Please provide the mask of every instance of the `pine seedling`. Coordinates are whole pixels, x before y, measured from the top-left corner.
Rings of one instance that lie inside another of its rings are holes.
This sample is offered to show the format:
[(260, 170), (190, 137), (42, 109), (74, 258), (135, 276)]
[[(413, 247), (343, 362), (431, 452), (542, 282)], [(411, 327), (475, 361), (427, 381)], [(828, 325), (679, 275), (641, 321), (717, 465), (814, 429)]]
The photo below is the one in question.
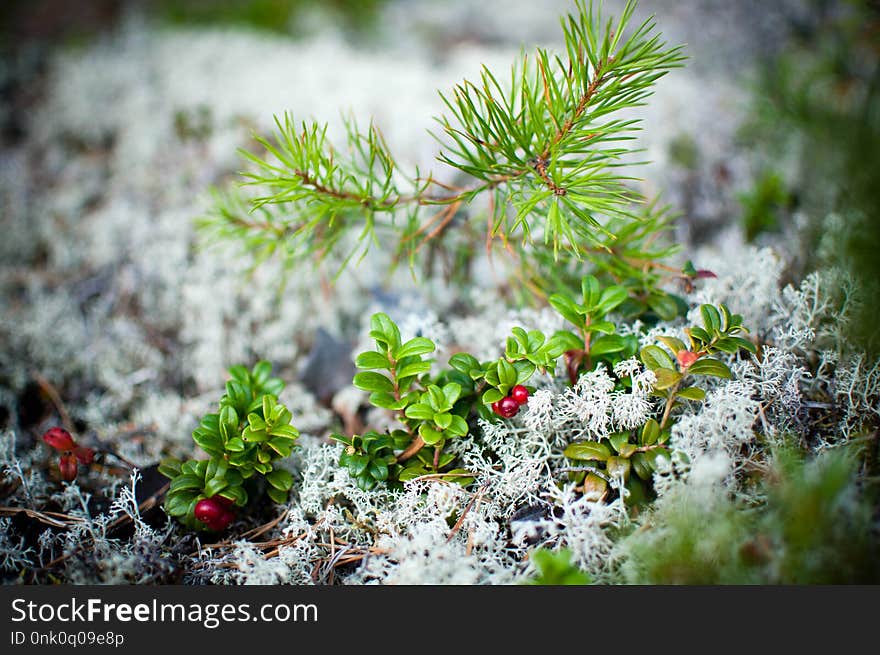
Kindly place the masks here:
[[(219, 238), (232, 238), (259, 260), (279, 253), (289, 267), (309, 258), (333, 257), (342, 270), (359, 251), (363, 255), (386, 234), (396, 241), (394, 262), (405, 259), (413, 267), (425, 244), (463, 229), (472, 234), (474, 225), (486, 225), (486, 244), (498, 242), (515, 249), (525, 271), (546, 289), (563, 250), (573, 261), (589, 261), (610, 275), (628, 271), (637, 285), (648, 286), (648, 306), (659, 305), (666, 294), (657, 288), (656, 261), (671, 252), (652, 243), (667, 225), (662, 211), (641, 211), (645, 200), (631, 188), (634, 178), (622, 169), (638, 150), (630, 145), (639, 120), (623, 116), (646, 101), (658, 79), (684, 62), (680, 47), (667, 47), (656, 32), (654, 19), (633, 23), (637, 1), (628, 0), (617, 20), (606, 20), (597, 4), (578, 0), (574, 12), (561, 21), (565, 47), (561, 55), (539, 48), (531, 55), (523, 54), (505, 77), (483, 68), (477, 81), (464, 81), (441, 95), (448, 112), (438, 117), (439, 162), (459, 172), (468, 182), (454, 187), (438, 182), (436, 174), (403, 173), (375, 123), (363, 129), (352, 119), (346, 121), (346, 148), (337, 150), (331, 143), (326, 124), (296, 121), (289, 113), (277, 118), (273, 137), (257, 137), (264, 151), (242, 153), (251, 167), (243, 176), (255, 194), (246, 200), (234, 194), (219, 195), (215, 210), (199, 223), (207, 232)], [(486, 211), (460, 211), (481, 200)]]

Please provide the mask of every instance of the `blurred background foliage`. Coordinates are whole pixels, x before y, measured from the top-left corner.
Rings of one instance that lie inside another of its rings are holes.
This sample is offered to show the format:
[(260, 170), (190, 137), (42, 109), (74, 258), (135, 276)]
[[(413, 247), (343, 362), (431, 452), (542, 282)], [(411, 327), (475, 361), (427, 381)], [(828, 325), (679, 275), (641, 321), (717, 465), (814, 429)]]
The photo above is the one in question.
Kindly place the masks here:
[[(875, 0), (809, 0), (810, 10), (793, 19), (792, 38), (779, 54), (763, 61), (754, 95), (754, 111), (742, 130), (743, 142), (755, 151), (757, 171), (752, 189), (740, 195), (744, 236), (753, 242), (769, 231), (793, 235), (791, 223), (797, 213), (803, 218), (797, 232), (802, 240), (796, 278), (823, 265), (836, 265), (852, 273), (870, 294), (860, 321), (853, 322), (854, 340), (871, 354), (877, 354), (880, 342), (876, 312), (880, 274), (880, 146), (880, 3)], [(836, 223), (828, 220), (829, 215), (840, 218)]]
[(235, 26), (293, 34), (300, 33), (307, 19), (316, 16), (332, 21), (352, 34), (369, 32), (377, 13), (386, 0), (323, 0), (319, 3), (308, 0), (89, 0), (85, 2), (72, 2), (68, 0), (4, 0), (0, 5), (0, 48), (8, 49), (37, 41), (63, 41), (76, 43), (94, 36), (115, 24), (127, 14), (137, 12), (163, 24), (193, 26)]
[(755, 482), (762, 504), (748, 504), (714, 492), (683, 491), (694, 496), (658, 505), (641, 528), (623, 541), (622, 548), (628, 555), (622, 570), (627, 583), (704, 585), (715, 584), (875, 584), (880, 582), (880, 562), (877, 558), (877, 539), (871, 528), (877, 499), (874, 487), (862, 485), (857, 476), (862, 454), (858, 444), (844, 448), (823, 451), (813, 458), (793, 446), (779, 447)]

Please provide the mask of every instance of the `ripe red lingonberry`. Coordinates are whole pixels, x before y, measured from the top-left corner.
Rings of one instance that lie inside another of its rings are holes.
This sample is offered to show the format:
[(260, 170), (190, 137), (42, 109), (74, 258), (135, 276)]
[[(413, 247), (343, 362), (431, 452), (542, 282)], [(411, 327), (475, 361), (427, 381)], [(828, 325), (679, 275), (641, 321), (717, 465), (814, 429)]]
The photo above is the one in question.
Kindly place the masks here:
[(70, 453), (62, 455), (59, 462), (59, 467), (62, 479), (69, 482), (75, 480), (77, 473), (77, 460), (76, 456)]
[(510, 397), (520, 406), (528, 402), (529, 394), (528, 389), (522, 385), (516, 385), (511, 389), (510, 393)]
[(214, 531), (220, 531), (226, 528), (234, 518), (234, 513), (227, 508), (232, 504), (229, 500), (220, 496), (213, 496), (213, 497), (200, 500), (196, 505), (194, 511), (195, 518), (203, 523), (210, 529)]
[(499, 401), (494, 401), (496, 402), (491, 403), (491, 408), (494, 413), (498, 415), (502, 415), (501, 414), (499, 407)]
[(505, 418), (511, 418), (517, 414), (519, 410), (519, 403), (509, 396), (500, 400), (498, 408), (501, 416)]

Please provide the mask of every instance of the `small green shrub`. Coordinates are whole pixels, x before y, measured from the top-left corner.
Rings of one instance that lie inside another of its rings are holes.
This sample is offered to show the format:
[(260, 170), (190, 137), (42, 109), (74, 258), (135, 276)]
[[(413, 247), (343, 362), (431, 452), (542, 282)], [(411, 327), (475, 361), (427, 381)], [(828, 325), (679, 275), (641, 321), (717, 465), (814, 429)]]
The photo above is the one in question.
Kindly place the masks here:
[[(180, 462), (173, 459), (162, 460), (159, 471), (172, 480), (165, 501), (165, 510), (188, 527), (196, 529), (211, 528), (211, 521), (198, 520), (196, 510), (200, 502), (216, 498), (224, 506), (244, 507), (248, 502), (256, 480), (265, 480), (265, 493), (275, 502), (284, 503), (293, 482), (292, 474), (275, 466), (279, 460), (290, 456), (299, 433), (290, 423), (293, 415), (277, 398), (285, 386), (283, 381), (271, 376), (271, 364), (261, 360), (249, 372), (244, 366), (234, 366), (228, 371), (233, 378), (226, 383), (226, 392), (220, 400), (218, 412), (205, 415), (192, 435), (194, 442), (210, 457), (206, 460)], [(216, 522), (214, 529), (225, 527), (233, 517), (223, 514), (229, 520)], [(208, 512), (220, 510), (210, 504), (202, 504)]]

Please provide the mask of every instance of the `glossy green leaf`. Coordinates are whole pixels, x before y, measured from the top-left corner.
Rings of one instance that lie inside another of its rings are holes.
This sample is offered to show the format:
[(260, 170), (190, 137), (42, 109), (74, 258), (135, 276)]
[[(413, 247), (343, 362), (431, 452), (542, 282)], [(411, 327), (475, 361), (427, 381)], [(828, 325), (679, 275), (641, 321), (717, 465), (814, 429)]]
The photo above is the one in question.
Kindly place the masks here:
[(383, 481), (387, 479), (389, 471), (387, 464), (383, 461), (379, 460), (373, 460), (368, 467), (368, 472), (373, 479)]
[(652, 311), (654, 311), (661, 320), (670, 321), (677, 317), (679, 313), (679, 307), (677, 302), (670, 296), (665, 294), (663, 295), (651, 295), (648, 299), (648, 304)]
[(367, 351), (358, 355), (355, 362), (356, 367), (360, 369), (382, 369), (386, 370), (390, 369), (391, 364), (388, 358), (385, 354), (374, 351)]
[(452, 382), (443, 386), (442, 389), (444, 395), (447, 403), (450, 407), (458, 400), (461, 394), (461, 386), (456, 383)]
[(651, 460), (646, 455), (644, 452), (637, 452), (631, 458), (632, 468), (638, 477), (644, 480), (651, 480), (654, 470)]
[(588, 313), (593, 313), (600, 301), (601, 293), (601, 287), (599, 282), (595, 276), (589, 275), (582, 278), (581, 289), (583, 306)]
[(718, 311), (714, 306), (708, 304), (704, 304), (700, 306), (700, 311), (706, 331), (711, 334), (721, 330), (721, 317)]
[(279, 437), (294, 440), (299, 437), (299, 431), (290, 425), (278, 425), (273, 427), (269, 434), (272, 437)]
[(623, 457), (610, 457), (606, 462), (606, 469), (611, 477), (621, 477), (624, 479), (628, 478), (631, 466), (630, 459)]
[(548, 300), (551, 306), (564, 318), (574, 325), (579, 327), (584, 325), (584, 317), (578, 313), (578, 306), (569, 298), (562, 294), (552, 294)]
[(708, 375), (728, 379), (732, 378), (732, 373), (726, 364), (718, 360), (710, 358), (701, 358), (692, 364), (688, 369), (688, 373), (694, 375)]
[(656, 377), (656, 381), (654, 384), (654, 389), (659, 390), (664, 390), (673, 386), (682, 379), (682, 374), (676, 371), (664, 368), (654, 370)]
[(181, 462), (172, 458), (162, 459), (157, 468), (158, 472), (165, 477), (170, 478), (174, 478), (181, 474)]
[(647, 420), (643, 427), (641, 428), (639, 442), (643, 445), (652, 445), (656, 442), (660, 435), (660, 428), (659, 423), (654, 419), (652, 418)]
[(598, 321), (584, 327), (585, 332), (592, 333), (612, 334), (616, 330), (616, 326), (611, 321)]
[(610, 450), (603, 444), (596, 442), (579, 442), (573, 443), (566, 447), (563, 454), (568, 458), (576, 460), (592, 460), (603, 461), (608, 459), (611, 455)]
[(452, 415), (451, 422), (447, 430), (448, 433), (457, 436), (463, 436), (469, 433), (469, 429), (466, 421), (463, 417), (456, 415)]
[(211, 497), (216, 495), (228, 486), (227, 481), (223, 478), (213, 477), (205, 485), (204, 492), (207, 497)]
[(419, 434), (427, 445), (437, 445), (443, 438), (443, 434), (428, 425), (428, 424), (424, 423), (419, 426)]
[(279, 504), (284, 504), (288, 503), (289, 495), (288, 491), (279, 489), (271, 486), (267, 488), (266, 492), (270, 499)]
[(687, 346), (679, 338), (668, 336), (658, 336), (657, 339), (671, 350), (675, 354), (682, 351), (687, 350)]
[(168, 490), (171, 492), (189, 489), (193, 489), (202, 490), (204, 483), (204, 478), (194, 475), (185, 474), (173, 479)]
[(371, 326), (370, 337), (382, 343), (393, 350), (400, 344), (400, 333), (398, 328), (388, 315), (382, 312), (374, 314), (371, 318)]
[(407, 407), (404, 414), (409, 418), (420, 420), (433, 420), (435, 411), (427, 404), (423, 403), (417, 403)]
[(616, 452), (620, 453), (622, 445), (628, 443), (629, 436), (629, 432), (617, 432), (609, 435), (608, 438), (609, 441)]
[(592, 341), (590, 349), (590, 355), (596, 357), (607, 354), (620, 352), (626, 347), (626, 343), (622, 337), (618, 335), (604, 335)]
[(614, 310), (626, 300), (629, 295), (625, 287), (620, 286), (613, 286), (605, 289), (602, 293), (595, 312), (600, 315), (604, 315)]
[(404, 357), (417, 356), (433, 352), (437, 346), (429, 339), (424, 337), (414, 337), (396, 349), (394, 353), (395, 358), (399, 360), (403, 359)]
[(640, 359), (648, 368), (656, 372), (660, 369), (664, 369), (675, 370), (675, 366), (673, 361), (664, 349), (653, 345), (649, 345), (642, 348), (640, 352)]
[(458, 353), (449, 358), (449, 366), (454, 369), (463, 373), (469, 376), (471, 371), (480, 368), (480, 364), (478, 360), (470, 354), (464, 353)]
[(704, 400), (706, 396), (706, 391), (696, 386), (691, 386), (677, 391), (675, 396), (691, 400), (700, 401)]
[(290, 489), (293, 484), (293, 478), (292, 474), (285, 470), (277, 469), (266, 475), (266, 479), (269, 484), (278, 489), (285, 491)]
[(353, 385), (362, 390), (374, 392), (393, 392), (394, 386), (391, 380), (385, 376), (379, 373), (369, 371), (367, 372), (361, 372), (356, 374), (353, 379)]

